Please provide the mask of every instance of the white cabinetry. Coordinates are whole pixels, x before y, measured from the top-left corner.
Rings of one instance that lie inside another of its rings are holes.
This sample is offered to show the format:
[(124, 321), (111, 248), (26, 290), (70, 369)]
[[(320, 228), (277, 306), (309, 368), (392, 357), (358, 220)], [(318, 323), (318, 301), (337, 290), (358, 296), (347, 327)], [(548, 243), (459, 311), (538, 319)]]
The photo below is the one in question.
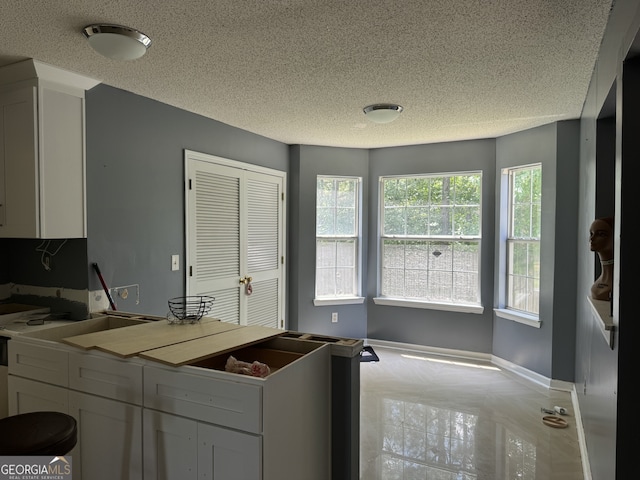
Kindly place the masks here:
[(84, 92), (98, 83), (94, 80), (64, 71), (33, 60), (28, 60), (0, 68), (0, 237), (29, 238), (86, 238), (85, 183), (85, 119)]
[(10, 375), (8, 381), (8, 385), (9, 395), (8, 400), (9, 408), (9, 415), (14, 415), (38, 411), (54, 411), (68, 414), (68, 390), (65, 388), (48, 384), (41, 382)]
[[(189, 417), (215, 421), (218, 425), (144, 408), (145, 480), (197, 479), (228, 480), (262, 479), (262, 436), (224, 428), (220, 425), (240, 426), (249, 424), (251, 430), (261, 431), (261, 388), (247, 389), (228, 381), (209, 382), (206, 378), (176, 373), (145, 366), (146, 389), (150, 392), (154, 389), (159, 393), (149, 393), (151, 403), (174, 412), (178, 411)], [(242, 393), (255, 394), (248, 402), (243, 402)], [(160, 396), (174, 399), (168, 403), (158, 402)], [(188, 411), (189, 403), (193, 407)]]
[(0, 365), (0, 418), (6, 417), (8, 413), (8, 392), (7, 388), (8, 382), (8, 369), (5, 365)]
[[(330, 346), (284, 338), (275, 338), (245, 347), (239, 347), (199, 361), (179, 366), (167, 366), (155, 361), (144, 365), (144, 407), (175, 416), (186, 417), (196, 422), (198, 479), (247, 479), (280, 480), (294, 477), (301, 480), (327, 480), (331, 475), (330, 434), (331, 415)], [(272, 366), (272, 373), (264, 379), (226, 372), (223, 368), (229, 355), (242, 359), (254, 359)], [(147, 352), (140, 355), (160, 359), (174, 347)], [(191, 342), (197, 352), (197, 344), (213, 342), (204, 338)], [(148, 441), (150, 433), (145, 426), (144, 442)], [(164, 478), (151, 476), (152, 480)]]
[(198, 467), (199, 479), (230, 480), (259, 479), (264, 478), (262, 471), (263, 462), (262, 455), (262, 437), (242, 433), (198, 422)]
[(182, 417), (144, 408), (144, 480), (257, 480), (262, 478), (262, 436), (248, 434)]
[[(177, 325), (154, 323), (84, 335), (64, 335), (64, 326), (41, 333), (16, 337), (9, 342), (9, 414), (38, 410), (59, 410), (71, 415), (78, 421), (78, 442), (72, 453), (74, 479), (183, 480), (328, 480), (331, 476), (331, 363), (330, 344), (281, 337), (279, 330), (260, 327), (236, 327), (186, 341), (138, 352), (138, 356), (122, 357), (108, 353), (110, 348), (118, 350), (116, 336), (128, 345), (136, 337), (141, 344), (166, 330), (175, 340)], [(271, 373), (264, 379), (225, 371), (225, 364), (230, 354), (243, 361), (257, 360), (271, 366)], [(84, 350), (76, 346), (87, 343), (87, 337), (106, 339)], [(177, 355), (194, 359), (176, 364), (170, 361)], [(250, 345), (232, 343), (231, 338), (253, 341)], [(265, 328), (257, 339), (253, 332)]]
[(197, 480), (198, 452), (198, 445), (197, 422), (192, 420), (151, 410), (145, 408), (143, 421), (144, 455), (144, 480), (170, 480), (174, 479)]
[(76, 447), (80, 455), (74, 456), (73, 471), (74, 479), (96, 480), (103, 479), (142, 480), (142, 407), (70, 390), (69, 395), (69, 414), (76, 418), (78, 423), (78, 443)]
[(116, 478), (126, 480), (142, 480), (142, 363), (136, 359), (124, 360), (97, 352), (87, 353), (53, 342), (30, 340), (26, 338), (14, 337), (9, 345), (8, 409), (10, 415), (45, 410), (58, 411), (72, 415), (78, 421), (78, 442), (70, 454), (73, 459), (73, 479), (97, 480)]

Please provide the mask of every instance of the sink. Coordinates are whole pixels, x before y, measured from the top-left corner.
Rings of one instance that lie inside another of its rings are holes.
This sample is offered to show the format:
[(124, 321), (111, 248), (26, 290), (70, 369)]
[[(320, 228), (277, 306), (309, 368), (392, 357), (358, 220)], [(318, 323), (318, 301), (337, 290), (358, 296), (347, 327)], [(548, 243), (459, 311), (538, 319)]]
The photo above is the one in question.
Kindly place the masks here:
[[(24, 327), (20, 329), (21, 337), (37, 338), (50, 341), (58, 342), (64, 338), (115, 329), (147, 323), (151, 320), (120, 317), (107, 315), (86, 320), (61, 322), (60, 326), (44, 329), (36, 329), (37, 327)], [(27, 330), (32, 328), (35, 330)]]

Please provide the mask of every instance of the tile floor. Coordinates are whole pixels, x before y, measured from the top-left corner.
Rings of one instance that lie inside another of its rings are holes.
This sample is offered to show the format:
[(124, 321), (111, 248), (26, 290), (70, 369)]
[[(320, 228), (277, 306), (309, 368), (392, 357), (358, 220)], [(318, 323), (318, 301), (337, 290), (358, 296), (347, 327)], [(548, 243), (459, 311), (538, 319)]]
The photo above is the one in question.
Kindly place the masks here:
[[(361, 362), (360, 480), (584, 480), (580, 451), (570, 393), (547, 389), (508, 371), (498, 369), (491, 364), (373, 346), (380, 362)], [(553, 409), (555, 405), (567, 408), (567, 428), (554, 428), (543, 424), (541, 407)]]

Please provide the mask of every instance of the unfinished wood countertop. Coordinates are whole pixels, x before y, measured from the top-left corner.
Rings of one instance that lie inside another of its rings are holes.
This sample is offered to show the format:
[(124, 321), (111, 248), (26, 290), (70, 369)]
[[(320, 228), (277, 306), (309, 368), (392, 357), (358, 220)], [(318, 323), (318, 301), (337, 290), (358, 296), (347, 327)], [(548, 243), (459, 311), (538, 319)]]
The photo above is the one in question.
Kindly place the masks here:
[(165, 321), (157, 321), (126, 327), (64, 338), (62, 342), (84, 349), (96, 349), (122, 357), (129, 357), (137, 355), (141, 352), (190, 341), (200, 338), (219, 334), (226, 331), (243, 328), (238, 325), (227, 323), (211, 318), (204, 318), (200, 321), (192, 324), (171, 324)]
[[(292, 332), (275, 328), (255, 325), (245, 326), (223, 322), (214, 318), (204, 317), (198, 322), (191, 324), (172, 324), (164, 320), (145, 321), (109, 315), (99, 319), (88, 320), (87, 322), (101, 321), (102, 329), (80, 334), (73, 329), (64, 335), (57, 335), (54, 340), (85, 350), (94, 349), (123, 358), (137, 356), (169, 365), (178, 366), (196, 362), (240, 348), (251, 345), (280, 336), (294, 338), (311, 343), (330, 343), (333, 356), (353, 357), (359, 355), (363, 344), (362, 340), (323, 336), (297, 332)], [(120, 323), (142, 321), (142, 323), (125, 326)]]
[(176, 343), (163, 347), (140, 352), (139, 357), (171, 365), (178, 366), (196, 362), (217, 355), (223, 354), (238, 348), (252, 345), (262, 341), (282, 335), (283, 331), (273, 328), (261, 326), (245, 326), (225, 331), (217, 334), (199, 338), (186, 342)]

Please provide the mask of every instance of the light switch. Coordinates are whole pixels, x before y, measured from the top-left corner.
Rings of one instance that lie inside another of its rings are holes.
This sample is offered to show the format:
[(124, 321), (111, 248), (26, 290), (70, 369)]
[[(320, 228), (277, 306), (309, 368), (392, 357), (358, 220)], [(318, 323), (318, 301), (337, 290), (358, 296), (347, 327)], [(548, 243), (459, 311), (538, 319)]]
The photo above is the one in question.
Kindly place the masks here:
[(172, 255), (171, 258), (171, 269), (172, 271), (176, 271), (179, 270), (179, 255)]

